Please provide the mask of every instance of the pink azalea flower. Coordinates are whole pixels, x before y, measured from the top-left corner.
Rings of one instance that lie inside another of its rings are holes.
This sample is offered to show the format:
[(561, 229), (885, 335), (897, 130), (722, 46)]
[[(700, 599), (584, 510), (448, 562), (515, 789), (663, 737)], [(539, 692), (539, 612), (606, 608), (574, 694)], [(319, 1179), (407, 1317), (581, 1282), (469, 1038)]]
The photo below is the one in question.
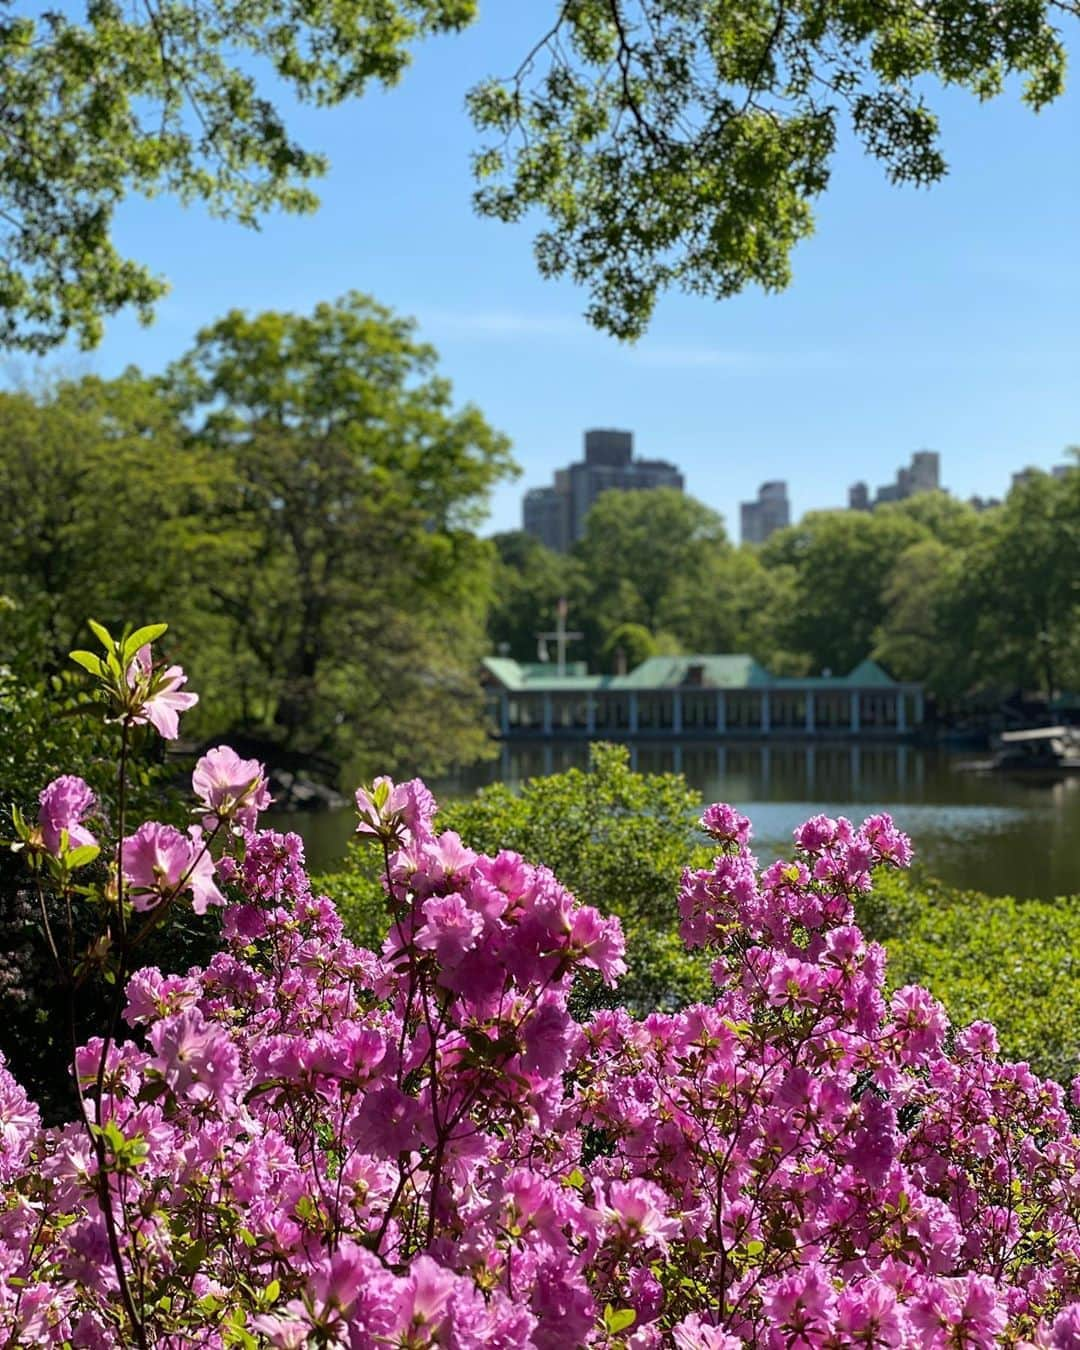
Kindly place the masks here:
[(422, 911), (425, 922), (416, 935), (415, 942), (418, 947), (433, 951), (440, 966), (453, 967), (466, 952), (473, 948), (483, 928), (483, 918), (468, 907), (460, 895), (430, 898), (423, 903)]
[[(131, 719), (134, 724), (150, 723), (165, 740), (175, 740), (179, 735), (178, 715), (196, 705), (200, 697), (192, 692), (183, 692), (182, 687), (187, 681), (187, 676), (180, 666), (171, 666), (164, 671), (156, 691), (148, 695)], [(134, 689), (143, 681), (148, 686), (154, 670), (149, 644), (140, 649), (127, 671), (128, 685)]]
[(752, 834), (751, 821), (727, 803), (716, 803), (707, 807), (701, 818), (700, 825), (705, 831), (722, 843), (744, 845), (748, 844)]
[(210, 750), (197, 761), (192, 779), (193, 790), (202, 803), (206, 813), (206, 824), (213, 829), (219, 819), (231, 820), (248, 830), (254, 830), (259, 812), (268, 808), (271, 800), (263, 765), (258, 760), (243, 760), (229, 746), (219, 746)]
[(155, 1024), (149, 1034), (150, 1043), (158, 1057), (157, 1064), (169, 1086), (179, 1095), (198, 1100), (224, 1101), (241, 1082), (239, 1054), (226, 1029), (208, 1021), (197, 1007), (189, 1007), (178, 1014)]
[(67, 831), (69, 847), (97, 846), (97, 839), (82, 824), (83, 819), (96, 808), (96, 800), (92, 791), (82, 778), (74, 775), (64, 775), (54, 780), (43, 789), (39, 797), (40, 806), (38, 820), (46, 850), (55, 856), (60, 855), (62, 831)]
[(214, 880), (214, 863), (201, 840), (201, 831), (195, 826), (187, 835), (172, 826), (146, 821), (136, 833), (123, 840), (123, 867), (133, 909), (149, 910), (189, 888), (192, 894), (192, 908), (196, 914), (203, 914), (209, 905), (224, 905), (225, 901)]
[(602, 1207), (602, 1212), (620, 1236), (631, 1241), (643, 1241), (646, 1246), (654, 1246), (663, 1251), (680, 1230), (681, 1226), (678, 1220), (667, 1216), (665, 1212), (668, 1200), (663, 1190), (653, 1182), (638, 1177), (626, 1182), (612, 1181), (608, 1189), (608, 1204)]

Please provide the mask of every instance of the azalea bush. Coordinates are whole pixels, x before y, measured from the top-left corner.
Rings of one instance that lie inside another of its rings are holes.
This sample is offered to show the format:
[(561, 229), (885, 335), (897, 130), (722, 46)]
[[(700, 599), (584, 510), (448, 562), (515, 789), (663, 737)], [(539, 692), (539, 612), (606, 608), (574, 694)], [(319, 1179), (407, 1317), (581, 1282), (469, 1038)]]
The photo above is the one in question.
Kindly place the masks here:
[[(682, 943), (672, 916), (683, 867), (707, 863), (712, 854), (699, 827), (703, 801), (680, 774), (644, 774), (632, 770), (626, 745), (597, 743), (590, 746), (588, 766), (529, 780), (518, 790), (499, 782), (441, 807), (439, 820), (479, 853), (513, 850), (530, 862), (547, 865), (579, 900), (619, 916), (627, 938), (627, 970), (616, 989), (607, 988), (594, 972), (580, 973), (571, 1004), (578, 1015), (603, 1005), (626, 1007), (640, 1014), (681, 1006), (708, 996), (711, 986), (708, 958)], [(367, 945), (380, 945), (388, 928), (380, 859), (357, 842), (350, 850), (342, 871), (319, 879), (335, 901), (350, 937)]]
[[(918, 986), (885, 995), (885, 953), (851, 922), (875, 868), (906, 866), (911, 846), (883, 815), (860, 825), (816, 816), (796, 832), (793, 857), (759, 869), (749, 847), (750, 822), (722, 804), (704, 812), (713, 857), (683, 874), (676, 917), (688, 948), (708, 954), (714, 988), (708, 1001), (639, 1019), (610, 1007), (581, 1022), (567, 1007), (572, 981), (585, 970), (613, 986), (626, 970), (620, 921), (580, 902), (546, 869), (505, 850), (480, 855), (435, 823), (436, 805), (422, 783), (381, 780), (357, 792), (358, 832), (381, 860), (389, 934), (378, 953), (347, 941), (332, 901), (311, 891), (299, 838), (257, 829), (268, 796), (262, 768), (222, 747), (201, 759), (192, 781), (197, 817), (187, 831), (149, 820), (106, 841), (95, 833), (92, 798), (74, 773), (44, 787), (37, 819), (16, 817), (19, 849), (35, 888), (99, 916), (95, 946), (84, 952), (50, 929), (58, 966), (73, 985), (94, 962), (113, 976), (99, 1034), (72, 1052), (80, 1108), (72, 1123), (48, 1130), (14, 1076), (0, 1068), (0, 1332), (7, 1345), (186, 1347), (498, 1347), (732, 1350), (736, 1347), (1080, 1345), (1080, 1145), (1062, 1088), (1000, 1058), (989, 1024), (951, 1030), (942, 1005)], [(169, 730), (185, 696), (182, 673), (152, 660), (145, 631), (113, 640), (90, 669), (122, 738), (144, 718)], [(175, 976), (135, 964), (146, 934), (190, 907), (220, 912), (223, 945), (206, 966)]]

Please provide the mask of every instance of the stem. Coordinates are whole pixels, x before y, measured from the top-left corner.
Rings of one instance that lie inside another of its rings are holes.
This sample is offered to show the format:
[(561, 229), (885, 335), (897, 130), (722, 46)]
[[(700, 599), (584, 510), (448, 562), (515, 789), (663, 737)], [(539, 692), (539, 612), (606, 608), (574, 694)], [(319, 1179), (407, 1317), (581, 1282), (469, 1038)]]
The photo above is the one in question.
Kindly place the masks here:
[(69, 1017), (72, 1041), (72, 1064), (80, 1110), (98, 1164), (97, 1187), (111, 1255), (124, 1307), (140, 1350), (148, 1350), (145, 1328), (136, 1311), (127, 1276), (113, 1209), (106, 1150), (100, 1132), (103, 1116), (104, 1083), (108, 1058), (121, 1010), (127, 961), (127, 939), (124, 910), (123, 845), (126, 822), (126, 783), (130, 728), (126, 719), (121, 726), (121, 748), (118, 767), (117, 926), (119, 941), (119, 956), (112, 1002), (96, 1076), (95, 1119), (97, 1129), (93, 1128), (86, 1112), (78, 1071), (73, 1001), (69, 999)]

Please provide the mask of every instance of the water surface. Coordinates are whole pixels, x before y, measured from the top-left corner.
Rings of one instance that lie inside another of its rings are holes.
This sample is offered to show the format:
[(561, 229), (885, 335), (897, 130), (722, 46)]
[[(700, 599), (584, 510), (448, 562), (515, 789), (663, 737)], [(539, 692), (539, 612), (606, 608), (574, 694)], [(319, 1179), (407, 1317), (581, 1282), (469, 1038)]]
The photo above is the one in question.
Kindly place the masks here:
[[(918, 856), (932, 874), (951, 884), (997, 894), (1046, 897), (1080, 892), (1080, 775), (1033, 778), (963, 771), (974, 756), (897, 746), (797, 744), (741, 745), (640, 743), (631, 747), (635, 767), (644, 772), (681, 771), (707, 801), (728, 800), (752, 817), (759, 860), (789, 850), (793, 827), (815, 812), (858, 818), (886, 809), (912, 837)], [(458, 796), (501, 778), (511, 783), (585, 764), (588, 748), (579, 741), (504, 747), (501, 759), (432, 785), (440, 797)], [(318, 814), (280, 813), (272, 821), (276, 828), (296, 829), (304, 836), (311, 865), (316, 869), (330, 869), (340, 860), (356, 819), (351, 810)]]

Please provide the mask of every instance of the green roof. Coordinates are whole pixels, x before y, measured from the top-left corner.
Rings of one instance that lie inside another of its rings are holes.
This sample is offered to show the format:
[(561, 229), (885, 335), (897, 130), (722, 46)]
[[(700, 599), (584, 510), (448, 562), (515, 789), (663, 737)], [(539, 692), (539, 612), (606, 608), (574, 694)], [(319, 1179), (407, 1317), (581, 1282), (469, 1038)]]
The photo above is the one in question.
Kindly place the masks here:
[(658, 689), (692, 687), (739, 689), (767, 685), (773, 682), (768, 672), (751, 656), (743, 654), (694, 655), (655, 657), (646, 660), (626, 675), (613, 678), (613, 687), (631, 689)]
[(734, 690), (758, 688), (817, 690), (891, 688), (897, 684), (879, 664), (867, 658), (846, 675), (824, 675), (804, 677), (774, 677), (755, 659), (745, 654), (653, 656), (625, 675), (589, 675), (582, 673), (582, 663), (571, 663), (570, 672), (560, 677), (548, 663), (521, 663), (505, 657), (486, 657), (483, 664), (489, 675), (510, 692), (585, 692), (603, 689), (618, 691), (677, 689), (692, 690), (697, 688)]

